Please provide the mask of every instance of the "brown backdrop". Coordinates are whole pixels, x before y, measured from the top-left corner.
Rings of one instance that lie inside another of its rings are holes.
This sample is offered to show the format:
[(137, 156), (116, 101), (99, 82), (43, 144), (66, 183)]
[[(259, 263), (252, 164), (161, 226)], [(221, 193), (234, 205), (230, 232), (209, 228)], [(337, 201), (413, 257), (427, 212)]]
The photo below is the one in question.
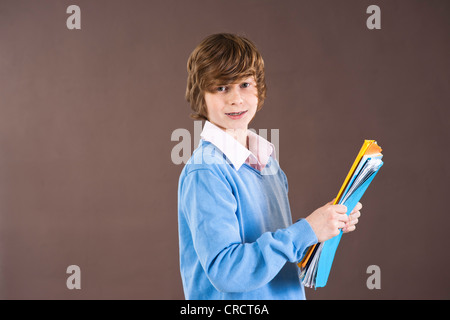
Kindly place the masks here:
[[(178, 259), (177, 210), (177, 182), (182, 166), (173, 164), (170, 155), (177, 142), (170, 139), (176, 128), (195, 129), (185, 99), (186, 61), (194, 46), (209, 33), (232, 32), (246, 35), (256, 43), (265, 58), (269, 98), (250, 127), (261, 129), (280, 129), (279, 162), (289, 178), (291, 206), (294, 220), (306, 215), (335, 196), (364, 139), (376, 139), (383, 148), (385, 164), (362, 200), (364, 207), (357, 231), (342, 238), (327, 287), (316, 290), (307, 289), (308, 299), (450, 299), (448, 263), (449, 189), (449, 52), (449, 1), (364, 1), (271, 1), (251, 0), (205, 1), (1, 0), (0, 9), (0, 299), (183, 299)], [(81, 30), (66, 29), (67, 7), (73, 3), (81, 7)], [(381, 7), (381, 30), (368, 30), (366, 8), (373, 3)], [(73, 263), (81, 268), (81, 290), (68, 290), (66, 268)], [(377, 264), (381, 269), (381, 290), (368, 290), (366, 267)]]

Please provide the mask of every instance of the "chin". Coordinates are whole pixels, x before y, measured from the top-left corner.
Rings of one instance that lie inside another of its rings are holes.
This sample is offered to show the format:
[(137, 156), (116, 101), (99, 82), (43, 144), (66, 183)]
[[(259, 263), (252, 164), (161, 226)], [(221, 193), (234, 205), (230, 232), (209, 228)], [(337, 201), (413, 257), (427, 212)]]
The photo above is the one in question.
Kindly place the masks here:
[(244, 122), (237, 123), (237, 122), (228, 123), (228, 124), (227, 128), (236, 130), (241, 129), (247, 129), (249, 124), (248, 121), (246, 121)]

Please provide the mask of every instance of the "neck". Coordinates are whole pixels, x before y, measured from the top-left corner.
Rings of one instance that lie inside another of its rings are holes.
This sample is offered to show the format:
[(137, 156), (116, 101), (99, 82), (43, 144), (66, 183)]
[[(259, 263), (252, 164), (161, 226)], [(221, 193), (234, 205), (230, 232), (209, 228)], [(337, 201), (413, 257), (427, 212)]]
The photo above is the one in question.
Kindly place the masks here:
[(247, 129), (226, 129), (225, 131), (229, 134), (235, 139), (242, 145), (247, 148), (248, 148), (247, 137)]

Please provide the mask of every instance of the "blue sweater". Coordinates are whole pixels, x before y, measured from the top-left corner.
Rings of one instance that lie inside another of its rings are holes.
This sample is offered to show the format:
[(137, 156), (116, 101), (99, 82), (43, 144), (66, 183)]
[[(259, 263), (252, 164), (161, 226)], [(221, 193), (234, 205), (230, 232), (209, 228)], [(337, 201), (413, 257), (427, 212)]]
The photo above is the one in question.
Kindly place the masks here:
[(246, 299), (305, 299), (304, 289), (299, 279), (299, 270), (296, 264), (302, 257), (306, 249), (318, 241), (307, 220), (302, 219), (293, 224), (288, 199), (288, 184), (286, 176), (275, 159), (270, 157), (268, 164), (261, 172), (244, 163), (238, 171), (220, 150), (209, 142), (202, 140), (181, 172), (178, 189), (178, 207), (180, 268), (183, 286), (186, 299), (225, 299), (229, 300)]

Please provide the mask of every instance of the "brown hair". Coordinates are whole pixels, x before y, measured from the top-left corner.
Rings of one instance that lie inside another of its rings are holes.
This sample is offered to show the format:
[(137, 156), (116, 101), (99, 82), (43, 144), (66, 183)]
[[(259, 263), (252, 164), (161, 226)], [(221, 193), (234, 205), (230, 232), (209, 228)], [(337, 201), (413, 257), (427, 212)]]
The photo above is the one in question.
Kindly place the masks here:
[(188, 76), (186, 94), (185, 96), (193, 111), (190, 116), (194, 119), (207, 119), (207, 111), (204, 96), (204, 91), (211, 91), (213, 86), (221, 84), (226, 84), (233, 83), (249, 76), (253, 76), (256, 83), (258, 95), (258, 104), (257, 111), (261, 110), (266, 94), (266, 89), (264, 67), (264, 62), (259, 52), (254, 44), (249, 40), (244, 37), (227, 33), (209, 35), (196, 47), (189, 57), (187, 65)]

